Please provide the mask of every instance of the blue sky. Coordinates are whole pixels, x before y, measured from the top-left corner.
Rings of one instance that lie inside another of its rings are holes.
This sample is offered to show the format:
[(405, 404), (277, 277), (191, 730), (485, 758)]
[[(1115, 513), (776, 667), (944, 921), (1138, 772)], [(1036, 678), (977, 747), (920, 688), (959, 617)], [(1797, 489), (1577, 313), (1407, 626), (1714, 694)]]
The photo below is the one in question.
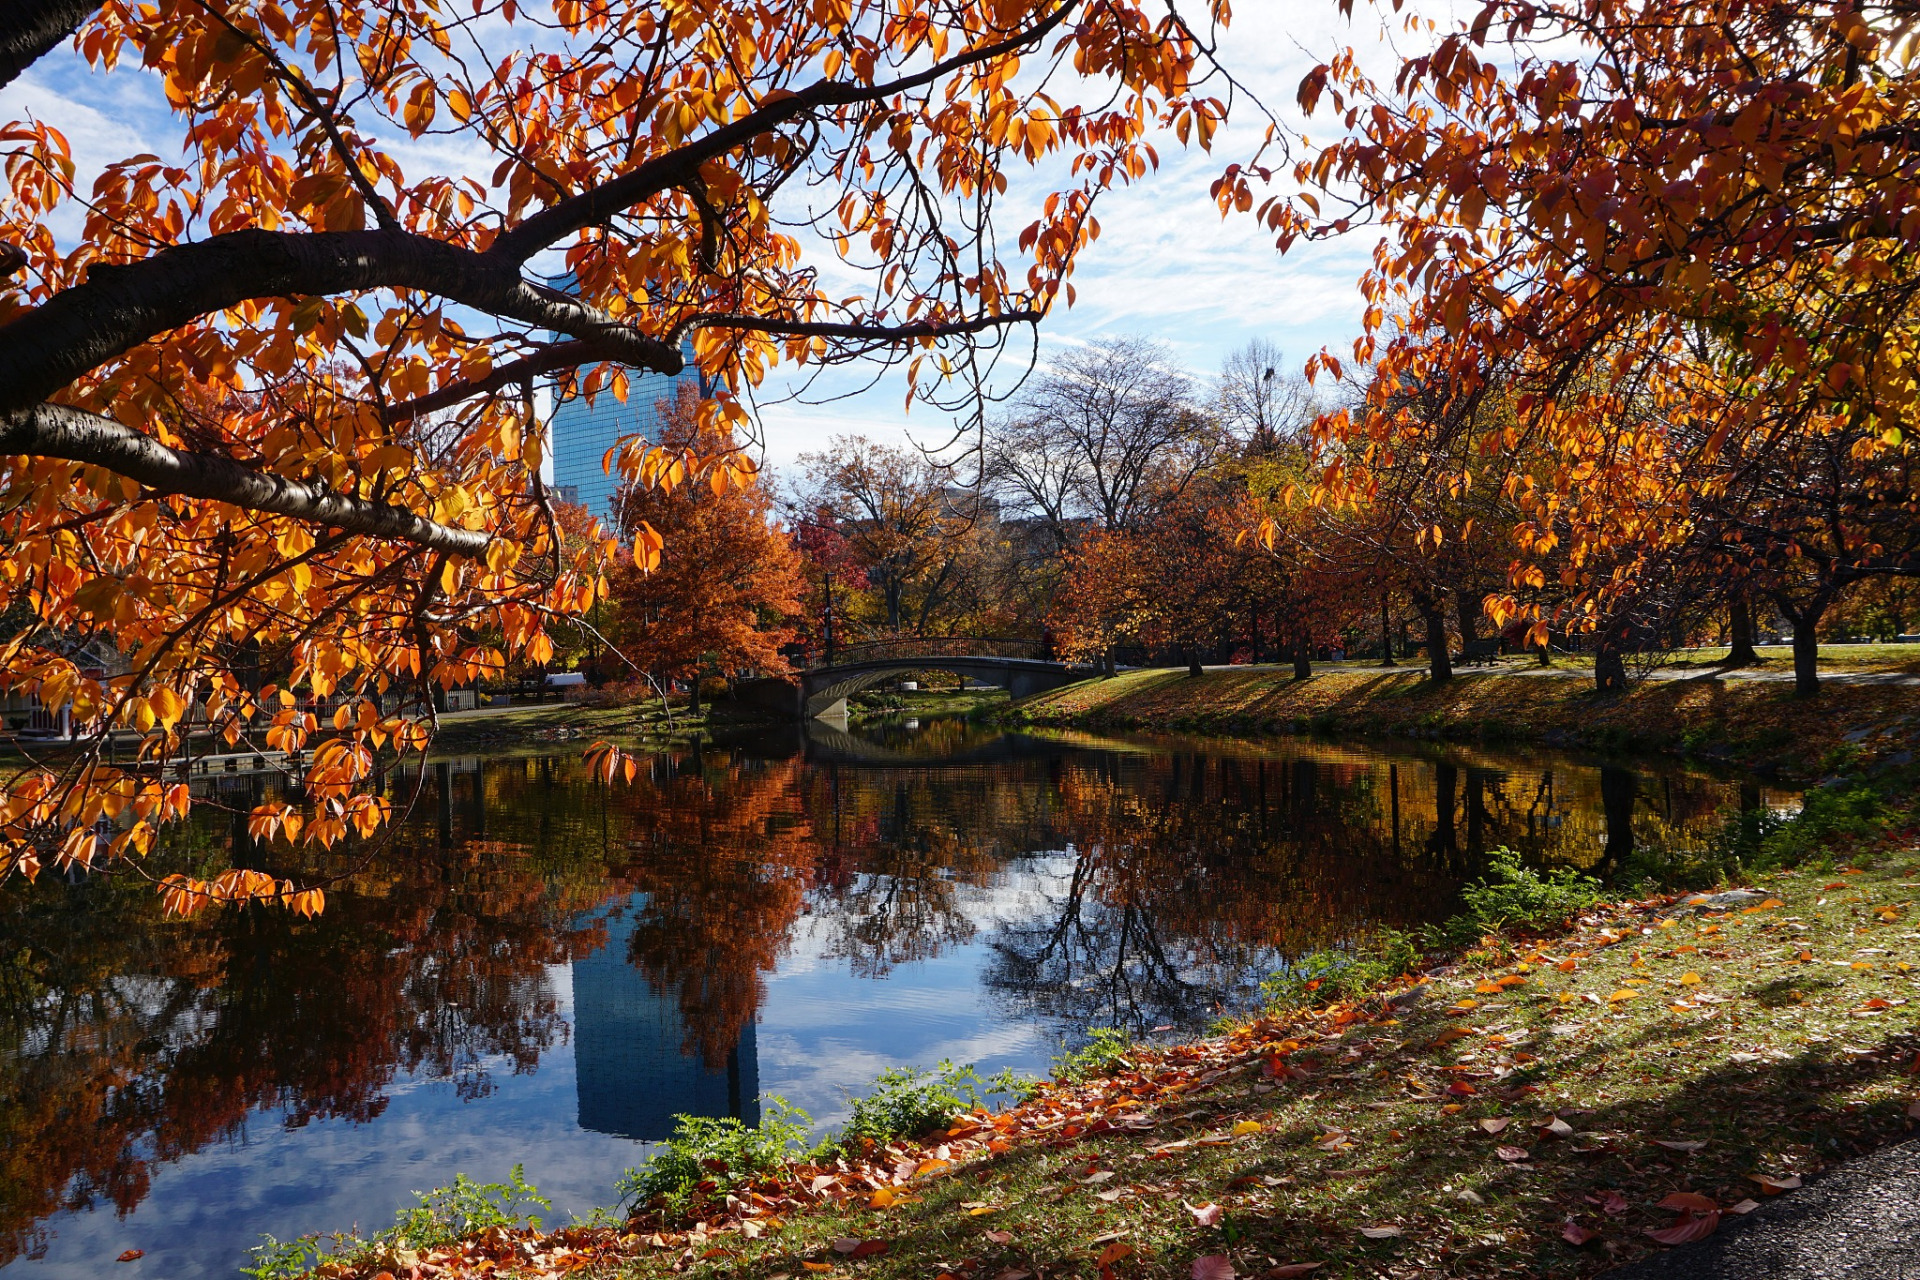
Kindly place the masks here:
[[(1324, 345), (1344, 350), (1357, 328), (1361, 307), (1355, 283), (1374, 246), (1372, 233), (1355, 233), (1342, 241), (1297, 247), (1283, 260), (1250, 215), (1221, 219), (1207, 190), (1224, 165), (1249, 153), (1265, 122), (1246, 110), (1216, 135), (1214, 152), (1184, 151), (1167, 138), (1159, 172), (1134, 187), (1107, 194), (1098, 210), (1104, 235), (1085, 252), (1075, 276), (1078, 304), (1049, 318), (1040, 335), (1041, 363), (1063, 347), (1121, 334), (1160, 338), (1197, 379), (1210, 378), (1230, 352), (1257, 337), (1277, 342), (1294, 368)], [(65, 131), (74, 147), (82, 188), (110, 161), (146, 151), (165, 154), (179, 127), (166, 119), (154, 80), (136, 67), (97, 75), (71, 50), (61, 50), (0, 93), (0, 119), (35, 114)], [(1303, 73), (1342, 44), (1352, 44), (1378, 70), (1390, 65), (1379, 12), (1360, 4), (1350, 24), (1331, 0), (1241, 0), (1219, 53), (1238, 79), (1288, 120), (1295, 117), (1294, 94)], [(953, 420), (923, 405), (903, 414), (904, 381), (892, 374), (865, 392), (849, 395), (868, 378), (852, 371), (830, 374), (813, 388), (813, 400), (842, 395), (828, 404), (789, 400), (783, 377), (763, 389), (762, 419), (767, 456), (777, 471), (786, 471), (800, 453), (823, 448), (835, 433), (854, 432), (892, 441), (939, 442), (950, 434)], [(465, 157), (430, 138), (414, 144), (402, 139), (393, 145), (410, 172), (492, 166), (492, 158)], [(1043, 175), (1014, 173), (1003, 230), (1018, 230), (1022, 199), (1037, 203), (1048, 188)], [(1433, 18), (1445, 17), (1450, 5), (1422, 5)], [(68, 238), (78, 226), (55, 227)]]

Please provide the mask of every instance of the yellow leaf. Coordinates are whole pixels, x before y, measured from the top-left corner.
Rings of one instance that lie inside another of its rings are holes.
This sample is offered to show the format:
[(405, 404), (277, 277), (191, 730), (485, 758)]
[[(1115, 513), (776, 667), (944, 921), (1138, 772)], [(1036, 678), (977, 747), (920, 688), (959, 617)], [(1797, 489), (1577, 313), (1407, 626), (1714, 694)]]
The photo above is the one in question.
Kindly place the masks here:
[(1684, 985), (1694, 985), (1698, 984), (1702, 981), (1701, 974), (1690, 971), (1680, 977), (1679, 982)]
[(1244, 1136), (1263, 1132), (1263, 1126), (1260, 1122), (1252, 1120), (1243, 1120), (1235, 1125), (1231, 1131), (1233, 1136)]
[(1619, 1002), (1635, 998), (1640, 994), (1637, 990), (1629, 989), (1620, 989), (1606, 997), (1610, 1003)]

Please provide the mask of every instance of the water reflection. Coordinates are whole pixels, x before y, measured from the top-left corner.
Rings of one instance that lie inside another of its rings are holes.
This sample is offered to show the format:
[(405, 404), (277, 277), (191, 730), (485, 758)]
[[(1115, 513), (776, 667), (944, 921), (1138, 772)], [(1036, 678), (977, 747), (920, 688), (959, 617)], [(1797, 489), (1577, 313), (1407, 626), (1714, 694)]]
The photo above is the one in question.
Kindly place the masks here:
[[(155, 872), (232, 860), (284, 874), (352, 871), (317, 922), (257, 911), (168, 923), (145, 883), (101, 878), (0, 889), (0, 1264), (86, 1274), (127, 1246), (147, 1249), (153, 1275), (223, 1275), (255, 1235), (382, 1221), (404, 1191), (526, 1160), (530, 1176), (584, 1211), (681, 1111), (755, 1118), (761, 1089), (785, 1093), (829, 1120), (880, 1065), (954, 1054), (1040, 1071), (1060, 1040), (1095, 1024), (1192, 1029), (1247, 1000), (1280, 959), (1376, 922), (1410, 925), (1443, 915), (1488, 848), (1505, 843), (1540, 861), (1617, 868), (1638, 848), (1686, 846), (1733, 808), (1786, 802), (1751, 782), (1466, 751), (1394, 754), (1305, 742), (1242, 744), (991, 734), (950, 720), (658, 755), (633, 787), (595, 787), (570, 755), (440, 761), (388, 785), (422, 797), (398, 845), (368, 866), (295, 866), (246, 839), (243, 812), (271, 789), (262, 778), (203, 782), (231, 814), (208, 808), (189, 836), (154, 857)], [(211, 1229), (186, 1210), (246, 1201), (273, 1168), (288, 1171), (280, 1200)]]

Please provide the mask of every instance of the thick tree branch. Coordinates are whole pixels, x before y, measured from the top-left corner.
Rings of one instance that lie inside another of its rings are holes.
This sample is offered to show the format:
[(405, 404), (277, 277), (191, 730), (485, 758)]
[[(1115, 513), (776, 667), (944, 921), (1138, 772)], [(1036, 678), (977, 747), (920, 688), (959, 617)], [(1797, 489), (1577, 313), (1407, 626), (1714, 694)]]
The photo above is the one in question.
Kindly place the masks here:
[(515, 264), (397, 229), (323, 233), (233, 232), (170, 248), (131, 264), (93, 264), (85, 282), (56, 294), (41, 306), (0, 327), (0, 413), (32, 408), (102, 363), (163, 332), (252, 299), (307, 295), (324, 296), (378, 288), (418, 290), (492, 314), (595, 343), (626, 364), (675, 375), (684, 365), (679, 350), (560, 292), (524, 281)]
[(99, 0), (9, 0), (0, 19), (0, 88), (12, 82), (29, 66), (72, 35), (99, 7)]
[(229, 458), (179, 451), (109, 418), (63, 405), (46, 404), (0, 413), (0, 455), (30, 455), (99, 466), (163, 494), (223, 502), (241, 508), (303, 520), (362, 535), (410, 542), (446, 555), (481, 557), (492, 539), (487, 532), (451, 528), (400, 507), (331, 492), (326, 487), (253, 470)]

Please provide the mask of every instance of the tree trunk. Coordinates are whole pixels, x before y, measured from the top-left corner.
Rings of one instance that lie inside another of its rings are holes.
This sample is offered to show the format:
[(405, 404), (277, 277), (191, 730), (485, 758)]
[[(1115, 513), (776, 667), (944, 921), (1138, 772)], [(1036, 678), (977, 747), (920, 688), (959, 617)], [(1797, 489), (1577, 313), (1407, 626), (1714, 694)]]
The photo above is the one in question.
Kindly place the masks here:
[(1595, 687), (1597, 692), (1608, 694), (1623, 692), (1628, 687), (1624, 661), (1623, 637), (1618, 626), (1601, 631), (1598, 636), (1594, 663)]
[(1203, 673), (1201, 647), (1198, 643), (1189, 643), (1186, 648), (1188, 658), (1187, 673), (1189, 677), (1200, 677)]
[(1815, 696), (1819, 691), (1817, 623), (1826, 608), (1823, 600), (1820, 604), (1809, 607), (1802, 616), (1793, 618), (1794, 634), (1792, 649), (1794, 665), (1796, 695), (1802, 698)]
[(689, 709), (691, 714), (697, 716), (702, 713), (701, 690), (701, 674), (697, 671), (693, 676), (691, 682), (691, 691)]
[(1391, 630), (1389, 597), (1383, 593), (1380, 600), (1380, 634), (1383, 652), (1381, 665), (1387, 667), (1396, 666), (1393, 653)]
[(1437, 681), (1449, 680), (1453, 675), (1444, 617), (1439, 600), (1426, 595), (1416, 595), (1413, 600), (1425, 626), (1429, 661), (1429, 674), (1431, 679)]
[(1729, 609), (1729, 630), (1730, 652), (1722, 665), (1729, 667), (1744, 667), (1758, 664), (1760, 659), (1755, 646), (1756, 631), (1752, 601), (1745, 593), (1738, 593), (1731, 599)]
[(99, 0), (14, 0), (12, 11), (0, 26), (0, 87), (10, 83), (29, 66), (71, 36), (100, 7)]
[(1463, 654), (1469, 652), (1471, 647), (1478, 639), (1478, 622), (1485, 597), (1473, 589), (1460, 589), (1455, 594), (1456, 611), (1463, 644)]
[(1295, 641), (1292, 655), (1294, 680), (1305, 680), (1311, 676), (1311, 647), (1308, 640), (1303, 637)]

